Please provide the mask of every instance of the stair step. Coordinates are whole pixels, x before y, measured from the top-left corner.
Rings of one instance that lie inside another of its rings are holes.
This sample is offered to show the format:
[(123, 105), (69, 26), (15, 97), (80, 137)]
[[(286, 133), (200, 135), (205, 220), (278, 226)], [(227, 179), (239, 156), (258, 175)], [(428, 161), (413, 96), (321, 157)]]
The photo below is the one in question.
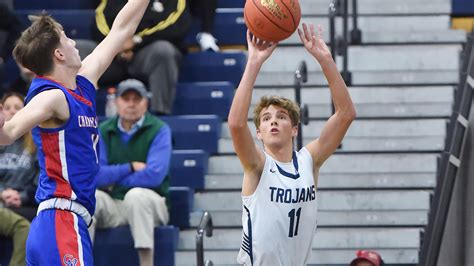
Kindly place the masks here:
[[(317, 191), (318, 203), (318, 210), (344, 211), (365, 210), (428, 210), (430, 203), (430, 191), (418, 190), (414, 191), (394, 190), (379, 191), (357, 190), (352, 190), (348, 191)], [(195, 193), (194, 206), (194, 210), (219, 211), (242, 211), (242, 200), (240, 191), (233, 192), (205, 192)]]
[[(454, 96), (454, 86), (407, 87), (348, 87), (357, 112), (357, 117), (448, 117), (451, 113)], [(301, 101), (308, 106), (310, 118), (327, 118), (332, 114), (330, 92), (328, 88), (303, 88), (301, 91)], [(277, 95), (295, 100), (295, 92), (294, 88), (286, 88), (274, 89), (270, 87), (260, 87), (253, 90), (252, 105), (249, 111), (249, 119), (253, 119), (253, 113), (254, 105), (259, 101), (262, 96)]]
[[(425, 226), (427, 223), (427, 210), (417, 210), (413, 211), (409, 210), (399, 211), (379, 211), (318, 211), (318, 226), (344, 226), (348, 227), (353, 226), (404, 226), (408, 225)], [(242, 211), (213, 211), (211, 214), (214, 228), (219, 227), (242, 227)], [(191, 219), (190, 221), (191, 227), (196, 227), (199, 225), (202, 215), (202, 211), (195, 211), (191, 213)]]
[[(413, 84), (426, 86), (427, 85), (454, 84), (459, 82), (459, 69), (449, 70), (426, 70), (422, 69), (406, 70), (381, 70), (350, 70), (352, 77), (352, 85), (364, 86), (369, 85), (385, 86), (396, 85), (413, 85)], [(313, 59), (307, 57), (297, 57), (285, 63), (289, 70), (265, 72), (260, 72), (255, 83), (257, 87), (280, 86), (294, 86), (294, 73), (300, 61), (304, 60), (311, 63)], [(305, 84), (309, 86), (318, 85), (327, 85), (327, 82), (321, 71), (314, 71), (308, 70), (308, 82)], [(338, 70), (343, 71), (342, 66)]]
[[(343, 145), (339, 151), (417, 151), (421, 150), (426, 151), (439, 151), (443, 149), (446, 129), (446, 119), (416, 119), (411, 120), (357, 120), (353, 122), (346, 135), (343, 141)], [(303, 125), (304, 146), (319, 136), (326, 121), (310, 121), (309, 125)], [(221, 139), (219, 141), (219, 153), (233, 153), (234, 149), (227, 123), (223, 123)], [(248, 122), (249, 126), (255, 141), (260, 146), (262, 146), (261, 142), (256, 138), (256, 130), (253, 122)]]
[[(419, 0), (415, 1), (411, 0), (399, 0), (395, 1), (389, 0), (357, 0), (358, 14), (362, 15), (373, 14), (446, 14), (450, 14), (451, 10), (451, 2), (443, 0), (436, 0), (432, 1), (428, 0)], [(313, 0), (309, 1), (300, 1), (301, 10), (303, 14), (314, 15), (327, 15), (329, 4), (332, 0)], [(349, 12), (352, 13), (352, 1), (349, 1)]]
[[(313, 249), (308, 261), (309, 265), (326, 265), (330, 264), (347, 265), (353, 260), (358, 249), (354, 248), (355, 249)], [(418, 250), (413, 248), (388, 248), (384, 249), (376, 249), (383, 258), (385, 263), (396, 264), (414, 264), (418, 263)], [(205, 250), (204, 255), (204, 260), (211, 260), (216, 265), (225, 265), (229, 266), (233, 265), (238, 266), (236, 259), (239, 250), (225, 251), (213, 251)], [(196, 251), (178, 251), (176, 254), (176, 265), (196, 265)], [(205, 243), (208, 239), (204, 239)]]
[[(342, 249), (368, 249), (372, 248), (381, 249), (391, 248), (402, 249), (418, 249), (420, 242), (420, 233), (421, 229), (415, 228), (317, 228), (315, 238), (312, 246), (313, 250)], [(205, 237), (205, 250), (209, 251), (213, 250), (226, 251), (236, 250), (240, 247), (242, 234), (241, 229), (218, 229), (213, 231), (213, 236), (209, 238)], [(195, 250), (195, 241), (196, 230), (184, 230), (180, 232), (178, 246), (178, 251), (190, 251)]]
[[(437, 154), (405, 154), (337, 154), (333, 155), (325, 162), (320, 171), (321, 173), (340, 173), (351, 174), (356, 173), (360, 174), (375, 173), (423, 173), (436, 171), (437, 167)], [(233, 174), (238, 175), (242, 174), (242, 168), (237, 157), (228, 155), (229, 156), (212, 156), (209, 161), (208, 174)]]
[[(324, 189), (341, 188), (431, 188), (435, 186), (436, 182), (436, 172), (433, 170), (432, 172), (422, 173), (378, 173), (368, 174), (360, 173), (356, 174), (352, 173), (333, 174), (329, 173), (321, 173), (318, 182), (319, 182), (318, 187)], [(226, 189), (241, 190), (243, 174), (228, 174), (226, 175), (207, 175), (205, 178), (205, 190), (221, 190)]]
[[(348, 67), (350, 71), (388, 71), (411, 70), (415, 71), (426, 70), (458, 70), (459, 66), (459, 54), (461, 50), (461, 45), (453, 44), (447, 44), (443, 45), (408, 45), (404, 46), (390, 45), (383, 45), (375, 46), (371, 45), (363, 46), (351, 46), (348, 50)], [(308, 71), (320, 71), (320, 67), (316, 60), (313, 60), (302, 45), (297, 47), (278, 47), (273, 54), (262, 67), (262, 72), (276, 72), (289, 71), (293, 73), (295, 69), (294, 64), (287, 64), (290, 62), (297, 64), (299, 60), (307, 59), (307, 63)], [(398, 52), (394, 53), (395, 49)]]

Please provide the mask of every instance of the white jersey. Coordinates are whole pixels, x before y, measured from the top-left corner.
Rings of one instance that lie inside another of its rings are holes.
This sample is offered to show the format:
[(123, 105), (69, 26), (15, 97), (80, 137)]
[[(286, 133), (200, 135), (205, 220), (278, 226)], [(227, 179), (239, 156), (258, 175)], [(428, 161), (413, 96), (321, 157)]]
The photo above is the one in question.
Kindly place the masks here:
[(259, 183), (252, 196), (242, 196), (243, 206), (242, 223), (243, 227), (242, 238), (242, 243), (237, 260), (240, 264), (251, 265), (305, 265), (310, 255), (313, 237), (316, 229), (317, 201), (316, 188), (314, 182), (312, 157), (306, 148), (302, 148), (298, 153), (294, 152), (292, 163), (282, 163), (275, 160), (265, 152), (265, 163)]

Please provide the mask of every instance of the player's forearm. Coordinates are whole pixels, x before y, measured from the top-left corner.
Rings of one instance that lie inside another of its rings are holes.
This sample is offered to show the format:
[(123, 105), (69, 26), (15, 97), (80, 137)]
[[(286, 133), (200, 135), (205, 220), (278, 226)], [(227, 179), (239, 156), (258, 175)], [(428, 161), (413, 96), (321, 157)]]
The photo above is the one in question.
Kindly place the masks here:
[(21, 136), (16, 136), (15, 133), (14, 129), (7, 121), (4, 126), (0, 130), (0, 145), (8, 145), (12, 144), (15, 140), (19, 138)]
[(133, 36), (146, 10), (150, 0), (129, 0), (125, 6), (121, 10), (116, 17), (112, 25), (111, 34), (118, 34), (123, 36), (123, 41)]
[(327, 58), (326, 60), (320, 63), (324, 74), (327, 79), (335, 109), (336, 112), (343, 114), (349, 118), (353, 119), (355, 116), (355, 109), (346, 85), (344, 81), (337, 68), (336, 64), (332, 58)]
[(242, 126), (247, 125), (247, 119), (252, 97), (252, 93), (258, 73), (262, 65), (260, 62), (249, 61), (246, 66), (244, 73), (240, 82), (239, 86), (236, 91), (229, 114), (228, 119), (228, 123), (230, 127), (235, 126)]

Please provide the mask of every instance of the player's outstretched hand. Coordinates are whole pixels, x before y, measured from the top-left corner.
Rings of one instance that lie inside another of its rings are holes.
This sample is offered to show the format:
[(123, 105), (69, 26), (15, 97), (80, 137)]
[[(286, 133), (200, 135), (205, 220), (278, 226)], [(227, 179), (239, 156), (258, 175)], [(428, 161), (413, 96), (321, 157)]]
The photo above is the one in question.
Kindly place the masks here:
[(275, 49), (278, 43), (276, 42), (269, 42), (258, 39), (257, 37), (252, 34), (247, 30), (248, 55), (248, 56), (248, 60), (250, 61), (254, 61), (262, 63), (267, 59), (269, 58), (272, 53)]
[(3, 112), (3, 105), (0, 104), (0, 128), (3, 128), (5, 122), (5, 118)]
[(303, 22), (302, 29), (298, 27), (298, 32), (299, 36), (307, 51), (315, 57), (320, 63), (328, 59), (332, 59), (330, 50), (327, 46), (322, 37), (322, 27), (318, 24), (318, 36), (315, 32), (314, 25), (310, 24), (308, 30), (308, 26)]

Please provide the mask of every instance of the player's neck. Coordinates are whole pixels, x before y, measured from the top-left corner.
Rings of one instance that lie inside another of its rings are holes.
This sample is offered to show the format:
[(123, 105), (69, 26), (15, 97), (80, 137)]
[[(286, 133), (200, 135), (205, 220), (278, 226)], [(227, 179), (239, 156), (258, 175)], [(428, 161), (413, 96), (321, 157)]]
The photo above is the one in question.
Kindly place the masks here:
[(271, 147), (267, 146), (266, 145), (265, 150), (271, 157), (280, 162), (290, 162), (292, 159), (293, 149), (292, 145), (286, 145), (282, 147)]
[(60, 83), (60, 84), (68, 89), (75, 90), (76, 88), (76, 82), (77, 70), (74, 70), (70, 68), (59, 67), (55, 67), (55, 69), (50, 73), (46, 75), (45, 76), (45, 77), (56, 81)]

